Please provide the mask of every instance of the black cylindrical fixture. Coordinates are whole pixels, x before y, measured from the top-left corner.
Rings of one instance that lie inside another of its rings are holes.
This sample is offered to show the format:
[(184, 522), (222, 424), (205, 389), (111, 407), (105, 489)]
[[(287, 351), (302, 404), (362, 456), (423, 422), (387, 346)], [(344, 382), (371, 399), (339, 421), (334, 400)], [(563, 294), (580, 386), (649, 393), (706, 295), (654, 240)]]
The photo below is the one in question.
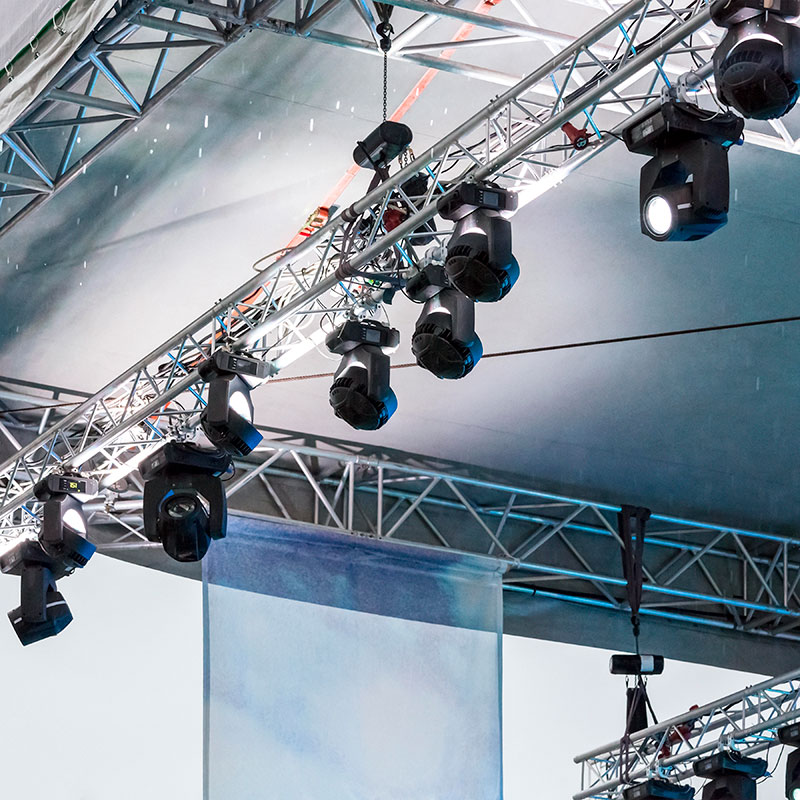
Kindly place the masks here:
[(642, 654), (644, 655), (619, 654), (615, 654), (611, 656), (609, 667), (611, 674), (620, 675), (653, 675), (662, 674), (664, 667), (664, 657), (660, 655)]

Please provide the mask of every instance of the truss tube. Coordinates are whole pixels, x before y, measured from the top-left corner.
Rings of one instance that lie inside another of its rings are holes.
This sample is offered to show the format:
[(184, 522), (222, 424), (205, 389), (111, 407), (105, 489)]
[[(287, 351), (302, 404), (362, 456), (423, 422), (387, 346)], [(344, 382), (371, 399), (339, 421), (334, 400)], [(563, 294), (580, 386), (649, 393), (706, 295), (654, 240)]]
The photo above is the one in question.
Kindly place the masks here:
[[(676, 726), (695, 720), (708, 714), (721, 707), (727, 707), (750, 696), (791, 682), (800, 679), (800, 667), (779, 676), (773, 677), (695, 709), (676, 716), (657, 724), (636, 732), (631, 737), (632, 744), (645, 740)], [(580, 763), (607, 754), (612, 754), (619, 749), (620, 744), (618, 740), (585, 752), (574, 757), (574, 763)]]
[(127, 120), (121, 124), (72, 165), (64, 174), (57, 179), (51, 191), (38, 197), (21, 209), (0, 227), (0, 236), (23, 220), (48, 198), (65, 187), (93, 163), (109, 148), (125, 135), (129, 129), (138, 124), (144, 116), (170, 97), (186, 80), (199, 70), (219, 52), (220, 48), (216, 46), (209, 46), (207, 50), (185, 68), (147, 102), (139, 116), (131, 116), (136, 113), (131, 109), (126, 111)]
[[(433, 158), (444, 156), (451, 144), (465, 133), (483, 125), (487, 116), (493, 114), (554, 70), (567, 58), (601, 38), (632, 14), (645, 8), (648, 0), (633, 0), (576, 41), (571, 48), (547, 63), (473, 116), (425, 154), (356, 203), (350, 210), (356, 214), (361, 213)], [(123, 375), (62, 421), (62, 428), (78, 420), (97, 403), (115, 389), (120, 387), (148, 363), (161, 357), (185, 337), (212, 321), (218, 313), (258, 290), (275, 275), (313, 249), (345, 223), (344, 211), (324, 228), (314, 234), (278, 261), (267, 271), (258, 274), (190, 325), (179, 335), (147, 357), (134, 368)], [(233, 345), (239, 347), (258, 340), (267, 331), (336, 285), (339, 279), (335, 274), (320, 281), (315, 288), (295, 298), (283, 311), (273, 315), (246, 334), (234, 338)], [(668, 49), (672, 41), (686, 35), (689, 28), (683, 24), (678, 37), (665, 38), (593, 90), (572, 103), (570, 107), (580, 111), (591, 96), (601, 96), (608, 84), (612, 87), (644, 67)], [(422, 222), (435, 214), (435, 203), (429, 202), (427, 207), (354, 259), (350, 266), (355, 268), (389, 247)], [(25, 455), (55, 440), (42, 436), (0, 469), (25, 463)], [(147, 406), (157, 408), (181, 391), (179, 387), (188, 388), (192, 382), (190, 375)], [(102, 437), (102, 442), (111, 441), (115, 433), (122, 433), (136, 423), (128, 418), (123, 426), (117, 426)], [(89, 457), (79, 452), (64, 463), (84, 463)], [(16, 506), (31, 496), (31, 486), (17, 495)], [(495, 165), (513, 160), (517, 150), (491, 162)], [(96, 440), (90, 446), (89, 455), (97, 452), (98, 444)], [(141, 411), (134, 419), (145, 419)], [(527, 138), (528, 144), (536, 136)], [(264, 3), (257, 11), (268, 6)]]
[[(581, 605), (615, 611), (621, 611), (620, 606), (603, 599), (572, 595), (545, 590), (538, 587), (534, 589), (528, 587), (505, 584), (503, 588), (507, 591), (525, 594), (532, 597), (541, 597)], [(722, 620), (697, 616), (659, 609), (641, 608), (639, 615), (713, 628), (717, 630), (732, 631), (731, 624)], [(754, 629), (747, 634), (800, 642), (800, 637), (795, 635), (778, 635), (765, 630)]]
[[(669, 51), (683, 39), (700, 29), (711, 20), (709, 7), (698, 13), (684, 24), (659, 39), (658, 45), (645, 51), (648, 57), (644, 64), (639, 60), (641, 56), (636, 56), (627, 64), (615, 72), (615, 76), (609, 84), (601, 82), (593, 89), (581, 94), (579, 99), (581, 107), (587, 107), (599, 100), (611, 88), (615, 87), (641, 70), (644, 65), (650, 63), (664, 53)], [(575, 115), (574, 103), (568, 105), (560, 112), (552, 116), (550, 120), (528, 136), (523, 138), (500, 156), (474, 172), (475, 179), (481, 180), (509, 161), (523, 153), (532, 143), (559, 128)]]
[[(564, 47), (569, 47), (576, 41), (574, 37), (564, 34), (530, 25), (526, 23), (503, 19), (446, 5), (439, 4), (430, 0), (384, 0), (387, 4), (404, 8), (422, 13), (453, 18), (480, 27), (518, 35), (531, 39)], [(613, 55), (613, 49), (608, 48), (603, 52), (607, 55)]]

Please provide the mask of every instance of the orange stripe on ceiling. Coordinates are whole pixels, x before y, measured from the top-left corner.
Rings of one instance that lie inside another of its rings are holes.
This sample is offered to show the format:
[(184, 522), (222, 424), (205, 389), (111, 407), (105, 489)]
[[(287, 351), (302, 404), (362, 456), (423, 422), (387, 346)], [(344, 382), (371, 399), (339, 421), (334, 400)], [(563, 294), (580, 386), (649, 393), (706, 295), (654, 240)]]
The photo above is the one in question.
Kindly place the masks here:
[[(416, 83), (388, 119), (395, 122), (400, 121), (435, 77), (440, 70), (429, 68)], [(361, 168), (354, 164), (341, 178), (326, 197), (319, 208), (328, 209), (335, 204), (356, 176)], [(451, 41), (460, 42), (465, 41), (476, 27), (473, 23), (463, 23)], [(481, 0), (474, 9), (476, 13), (487, 14), (502, 0)], [(299, 244), (307, 234), (298, 233), (287, 246), (287, 250)], [(455, 51), (454, 47), (442, 51), (439, 57), (446, 60), (451, 59)]]

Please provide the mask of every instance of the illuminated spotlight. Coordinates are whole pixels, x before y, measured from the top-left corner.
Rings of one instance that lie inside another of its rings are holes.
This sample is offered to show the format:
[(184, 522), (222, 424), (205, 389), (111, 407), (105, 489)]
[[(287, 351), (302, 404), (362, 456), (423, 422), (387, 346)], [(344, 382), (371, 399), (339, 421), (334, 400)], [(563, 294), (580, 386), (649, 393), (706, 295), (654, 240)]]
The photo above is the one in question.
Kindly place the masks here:
[(444, 270), (441, 266), (430, 265), (409, 280), (406, 286), (406, 293), (413, 301), (425, 304), (417, 321), (411, 344), (417, 364), (441, 379), (458, 379), (467, 375), (482, 357), (483, 346), (475, 331), (475, 303), (459, 291), (450, 287)]
[(691, 104), (669, 100), (657, 107), (642, 121), (628, 128), (623, 136), (630, 152), (651, 156), (640, 172), (640, 219), (642, 232), (657, 241), (691, 241), (701, 239), (717, 230), (727, 222), (729, 194), (728, 148), (740, 139), (744, 124), (741, 118), (731, 113), (710, 113)]
[(374, 320), (349, 320), (326, 337), (326, 346), (332, 352), (343, 356), (334, 376), (334, 380), (329, 393), (329, 401), (336, 415), (353, 428), (364, 430), (377, 430), (387, 422), (397, 408), (397, 399), (390, 386), (390, 364), (389, 353), (394, 351), (399, 343), (399, 331)]
[(219, 350), (215, 352), (211, 360), (203, 363), (199, 370), (201, 377), (209, 382), (208, 403), (201, 416), (201, 425), (205, 434), (212, 443), (230, 455), (247, 456), (264, 438), (253, 425), (254, 410), (250, 395), (250, 386), (245, 379), (262, 380), (268, 376), (268, 365), (259, 359)]
[(449, 243), (445, 268), (452, 284), (466, 296), (477, 302), (495, 302), (506, 296), (519, 277), (519, 266), (512, 253), (511, 225), (508, 219), (517, 209), (516, 196), (498, 187), (488, 185), (460, 184), (453, 195), (447, 195), (440, 200), (437, 209), (442, 218), (456, 222), (454, 233)]
[(8, 617), (21, 643), (27, 645), (57, 635), (72, 621), (73, 617), (62, 594), (57, 591), (56, 581), (88, 563), (96, 548), (80, 535), (65, 527), (60, 544), (56, 547), (49, 546), (40, 541), (24, 540), (0, 558), (0, 572), (21, 576), (21, 595), (20, 606), (9, 612)]
[(800, 721), (777, 730), (777, 738), (782, 744), (791, 746), (795, 748), (788, 752), (785, 771), (785, 795), (788, 800), (800, 800), (800, 748)]
[(800, 13), (800, 0), (731, 0), (713, 5), (711, 15), (714, 23), (729, 30), (718, 46), (713, 57), (715, 83), (720, 101), (733, 108), (746, 117), (765, 120), (783, 116), (796, 104), (800, 90), (800, 31), (794, 22)]
[(756, 779), (763, 777), (767, 770), (767, 762), (763, 759), (744, 757), (733, 751), (724, 751), (693, 762), (693, 771), (696, 776), (710, 779), (703, 787), (702, 800), (756, 800)]
[(218, 450), (204, 449), (189, 443), (169, 442), (141, 462), (140, 471), (145, 481), (143, 501), (144, 533), (149, 540), (161, 542), (167, 555), (180, 562), (199, 561), (204, 557), (212, 539), (225, 538), (227, 518), (227, 500), (220, 476), (229, 470), (231, 456)]
[(622, 791), (624, 800), (691, 800), (694, 796), (694, 789), (688, 785), (683, 786), (665, 781), (654, 779), (634, 785)]
[(87, 525), (81, 504), (74, 495), (92, 496), (98, 493), (98, 484), (95, 480), (76, 475), (67, 475), (51, 474), (40, 481), (34, 488), (35, 497), (44, 502), (42, 525), (39, 538), (49, 551), (57, 550), (64, 544), (64, 532), (68, 531), (84, 538), (87, 534)]

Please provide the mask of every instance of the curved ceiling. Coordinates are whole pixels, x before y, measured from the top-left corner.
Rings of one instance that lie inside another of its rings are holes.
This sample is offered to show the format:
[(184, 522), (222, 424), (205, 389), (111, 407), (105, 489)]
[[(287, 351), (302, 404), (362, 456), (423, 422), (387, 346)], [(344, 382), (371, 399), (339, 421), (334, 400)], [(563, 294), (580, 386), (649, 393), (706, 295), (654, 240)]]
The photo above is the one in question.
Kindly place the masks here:
[[(285, 245), (349, 166), (353, 144), (380, 120), (380, 61), (369, 56), (310, 42), (255, 33), (220, 56), (71, 185), (0, 240), (2, 296), (0, 373), (94, 391), (248, 277), (255, 258)], [(604, 500), (645, 504), (665, 513), (790, 532), (797, 526), (800, 471), (797, 464), (800, 322), (487, 359), (466, 379), (447, 384), (416, 368), (394, 370), (392, 381), (401, 405), (391, 422), (377, 434), (353, 432), (327, 408), (328, 378), (273, 383), (256, 392), (257, 419), (266, 425), (361, 441), (514, 473), (541, 487)], [(800, 175), (800, 158), (746, 145), (731, 152), (731, 210), (729, 226), (703, 242), (655, 244), (638, 232), (638, 171), (643, 161), (617, 145), (580, 169), (563, 184), (520, 211), (514, 220), (514, 245), (523, 276), (506, 301), (477, 308), (477, 322), (486, 353), (796, 315), (800, 291), (795, 274), (796, 199), (792, 188)], [(440, 73), (407, 115), (418, 148), (432, 142), (498, 92), (496, 85)], [(539, 24), (577, 34), (601, 13), (584, 9), (570, 18), (556, 3), (528, 3)], [(399, 296), (388, 312), (404, 338), (396, 363), (412, 361), (408, 341), (419, 309)], [(401, 99), (422, 73), (423, 67), (391, 63), (391, 95)], [(314, 353), (293, 366), (286, 376), (332, 371), (336, 363)], [(366, 178), (360, 175), (347, 197), (358, 197)], [(538, 62), (504, 66), (522, 74)]]

